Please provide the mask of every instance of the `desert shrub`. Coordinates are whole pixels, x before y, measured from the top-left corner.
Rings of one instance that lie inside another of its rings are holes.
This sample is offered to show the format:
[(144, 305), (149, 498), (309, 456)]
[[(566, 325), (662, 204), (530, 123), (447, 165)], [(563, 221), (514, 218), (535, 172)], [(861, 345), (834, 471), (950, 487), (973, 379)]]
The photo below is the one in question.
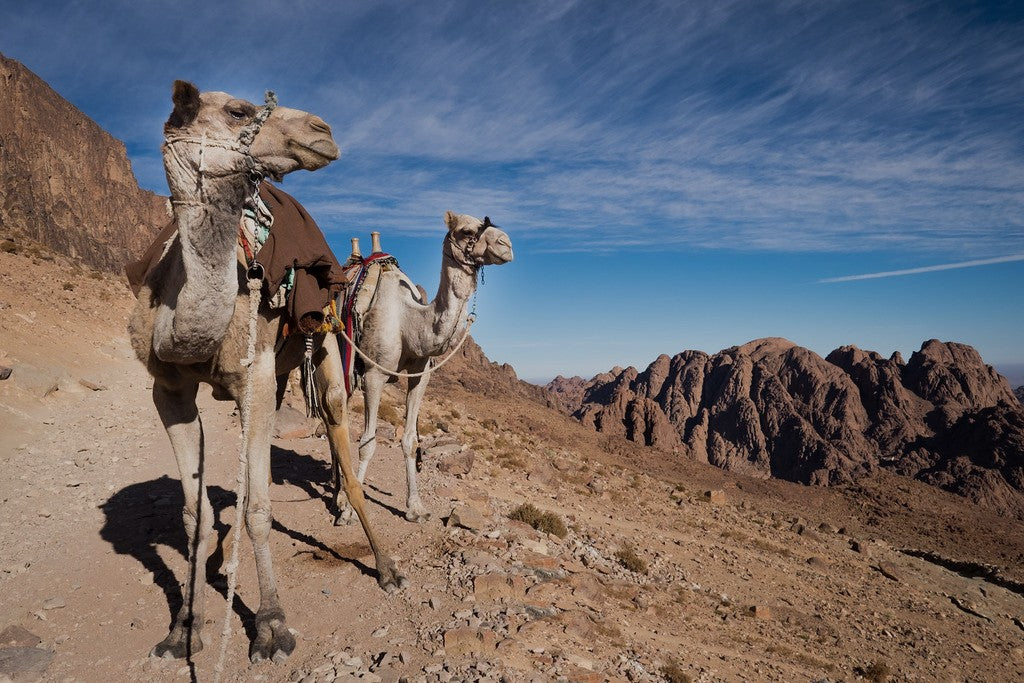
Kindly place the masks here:
[(507, 469), (514, 471), (517, 470), (525, 470), (528, 464), (526, 459), (521, 451), (507, 450), (502, 450), (495, 453), (495, 457), (499, 464)]
[(527, 503), (518, 507), (509, 514), (508, 518), (523, 522), (544, 533), (550, 533), (562, 538), (566, 536), (568, 531), (561, 517), (553, 513), (540, 510), (531, 504)]
[(864, 678), (875, 683), (885, 683), (890, 680), (892, 673), (890, 668), (885, 662), (876, 661), (865, 667), (856, 667), (854, 672)]
[(65, 282), (62, 286), (63, 290), (68, 291), (72, 291), (75, 287), (74, 283), (70, 282)]
[(647, 565), (645, 561), (637, 555), (636, 550), (628, 543), (615, 553), (615, 557), (622, 566), (631, 571), (636, 573), (643, 574), (647, 574)]
[(692, 683), (692, 678), (686, 673), (682, 669), (675, 661), (670, 661), (658, 670), (668, 683)]

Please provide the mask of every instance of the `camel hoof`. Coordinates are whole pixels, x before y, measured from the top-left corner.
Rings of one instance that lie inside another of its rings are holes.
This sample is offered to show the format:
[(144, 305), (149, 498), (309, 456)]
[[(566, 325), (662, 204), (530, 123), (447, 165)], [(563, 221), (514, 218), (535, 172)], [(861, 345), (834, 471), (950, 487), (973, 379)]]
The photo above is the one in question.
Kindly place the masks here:
[(172, 634), (154, 646), (148, 655), (153, 658), (172, 659), (183, 659), (190, 655), (195, 655), (203, 649), (203, 644), (201, 638), (195, 638), (189, 649), (188, 637), (176, 636)]
[(358, 517), (355, 511), (352, 507), (347, 507), (337, 514), (335, 518), (334, 525), (337, 526), (351, 525), (358, 521)]
[(425, 511), (421, 512), (410, 510), (405, 513), (405, 519), (408, 521), (421, 524), (431, 520), (431, 513)]
[(405, 588), (410, 584), (408, 578), (398, 573), (394, 566), (379, 568), (378, 573), (378, 584), (386, 593), (390, 594)]
[(267, 660), (277, 663), (285, 661), (295, 649), (296, 645), (295, 637), (285, 623), (283, 613), (278, 611), (265, 615), (257, 615), (256, 622), (257, 635), (250, 648), (250, 662), (255, 663)]

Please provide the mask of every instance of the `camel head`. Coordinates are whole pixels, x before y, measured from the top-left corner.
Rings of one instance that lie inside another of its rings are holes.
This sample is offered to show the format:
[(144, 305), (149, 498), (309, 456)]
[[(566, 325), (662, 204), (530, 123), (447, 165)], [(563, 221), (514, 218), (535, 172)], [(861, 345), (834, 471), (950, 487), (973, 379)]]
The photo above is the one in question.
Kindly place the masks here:
[[(164, 127), (165, 155), (175, 139), (194, 143), (174, 145), (173, 153), (181, 166), (181, 157), (190, 157), (193, 171), (201, 167), (206, 175), (214, 177), (248, 172), (245, 145), (239, 142), (242, 131), (261, 113), (261, 107), (223, 92), (201, 92), (193, 84), (179, 80), (174, 83), (172, 97), (174, 109)], [(276, 106), (259, 128), (247, 151), (259, 171), (278, 180), (285, 174), (299, 169), (316, 170), (339, 158), (339, 150), (332, 137), (330, 126), (317, 116), (304, 111)], [(198, 143), (205, 134), (205, 144)]]
[(450, 246), (450, 253), (462, 265), (473, 268), (489, 265), (499, 265), (513, 261), (513, 252), (510, 238), (505, 232), (491, 223), (488, 216), (481, 220), (473, 216), (449, 211), (445, 215), (445, 220), (448, 230), (446, 241)]

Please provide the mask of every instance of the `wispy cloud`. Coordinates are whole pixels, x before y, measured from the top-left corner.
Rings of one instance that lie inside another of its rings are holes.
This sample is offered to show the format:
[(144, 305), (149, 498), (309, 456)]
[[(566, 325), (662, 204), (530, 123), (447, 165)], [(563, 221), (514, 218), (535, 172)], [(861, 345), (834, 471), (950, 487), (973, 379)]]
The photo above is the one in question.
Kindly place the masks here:
[(1020, 261), (1024, 261), (1024, 253), (1006, 256), (945, 264), (898, 270), (828, 278), (818, 280), (818, 283), (831, 283), (855, 281), (890, 277), (910, 275), (940, 271), (973, 267)]
[(276, 89), (283, 103), (318, 112), (334, 126), (343, 159), (311, 177), (288, 181), (329, 217), (370, 219), (407, 232), (448, 208), (503, 214), (509, 224), (544, 241), (543, 248), (586, 251), (628, 241), (640, 248), (882, 252), (911, 247), (936, 256), (982, 259), (1024, 248), (1024, 121), (1018, 114), (1024, 95), (1024, 31), (1018, 18), (994, 16), (982, 9), (899, 3), (804, 3), (737, 1), (708, 4), (651, 0), (608, 7), (586, 2), (434, 3), (389, 2), (285, 5), (274, 0), (260, 0), (243, 14), (215, 4), (184, 0), (174, 3), (112, 2), (102, 13), (73, 2), (21, 6), (0, 29), (0, 42), (126, 143), (145, 184), (164, 191), (156, 156), (172, 78), (192, 78), (202, 87), (258, 98), (264, 88)]

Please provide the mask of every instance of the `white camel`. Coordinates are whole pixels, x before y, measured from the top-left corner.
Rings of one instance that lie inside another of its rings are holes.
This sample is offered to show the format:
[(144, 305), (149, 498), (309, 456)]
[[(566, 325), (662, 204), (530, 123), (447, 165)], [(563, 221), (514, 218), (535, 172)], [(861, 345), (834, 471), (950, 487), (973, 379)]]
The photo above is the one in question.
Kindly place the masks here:
[[(191, 83), (176, 80), (173, 90), (174, 109), (164, 128), (163, 154), (178, 233), (147, 277), (129, 324), (133, 348), (154, 378), (153, 400), (171, 441), (184, 492), (183, 517), (189, 543), (189, 571), (181, 607), (166, 638), (153, 648), (153, 656), (187, 657), (203, 648), (200, 632), (204, 624), (205, 565), (213, 538), (214, 515), (205, 488), (203, 431), (195, 399), (200, 382), (209, 383), (217, 394), (237, 402), (245, 421), (247, 469), (244, 474), (245, 523), (254, 549), (261, 601), (255, 618), (256, 636), (249, 653), (252, 660), (287, 658), (296, 645), (278, 598), (268, 542), (272, 520), (269, 487), (271, 434), (276, 405), (276, 378), (300, 364), (304, 350), (302, 335), (293, 335), (276, 356), (273, 349), (283, 322), (283, 309), (272, 309), (262, 300), (255, 318), (251, 315), (245, 267), (237, 260), (238, 228), (244, 202), (264, 174), (276, 178), (301, 168), (315, 171), (340, 156), (329, 126), (319, 117), (294, 109), (263, 107), (217, 92), (202, 93)], [(320, 336), (314, 357), (316, 382), (322, 395), (321, 412), (334, 453), (350, 453), (345, 391), (335, 336)], [(370, 530), (361, 491), (354, 476), (345, 476), (345, 486), (373, 550), (381, 586), (390, 592), (405, 582)], [(248, 349), (251, 322), (255, 331), (254, 350)], [(343, 473), (350, 475), (352, 468), (342, 456)]]
[[(390, 371), (416, 375), (426, 371), (431, 359), (445, 353), (457, 343), (468, 316), (468, 304), (476, 289), (479, 270), (482, 266), (509, 263), (514, 257), (509, 235), (485, 219), (448, 211), (444, 218), (447, 228), (442, 249), (442, 264), (439, 288), (433, 301), (427, 304), (425, 293), (397, 268), (383, 272), (372, 305), (364, 315), (359, 347), (374, 362)], [(407, 521), (424, 522), (431, 517), (420, 498), (416, 480), (416, 455), (419, 439), (417, 427), (418, 412), (431, 375), (409, 377), (406, 399), (404, 431), (401, 441), (407, 476)], [(384, 384), (397, 378), (366, 362), (363, 378), (364, 402), (364, 429), (359, 444), (358, 481), (362, 483), (375, 450), (378, 413)], [(336, 524), (353, 521), (352, 506), (341, 504), (341, 487), (335, 484)], [(336, 479), (342, 463), (334, 461)]]

